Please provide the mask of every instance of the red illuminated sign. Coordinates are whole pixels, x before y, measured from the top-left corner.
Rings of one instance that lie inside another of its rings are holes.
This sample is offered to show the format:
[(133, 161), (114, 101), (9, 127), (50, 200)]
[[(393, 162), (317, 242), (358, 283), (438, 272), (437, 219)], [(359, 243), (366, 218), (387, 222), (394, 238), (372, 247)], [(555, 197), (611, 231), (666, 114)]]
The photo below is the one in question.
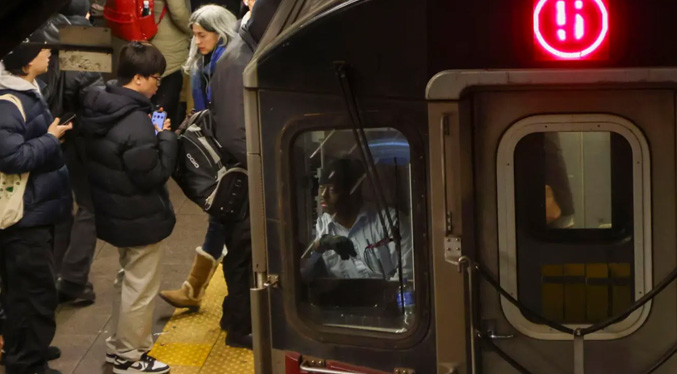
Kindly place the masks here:
[(543, 53), (543, 58), (557, 60), (579, 60), (604, 58), (607, 51), (607, 42), (609, 31), (609, 14), (607, 0), (536, 0), (533, 15), (534, 39), (537, 46)]

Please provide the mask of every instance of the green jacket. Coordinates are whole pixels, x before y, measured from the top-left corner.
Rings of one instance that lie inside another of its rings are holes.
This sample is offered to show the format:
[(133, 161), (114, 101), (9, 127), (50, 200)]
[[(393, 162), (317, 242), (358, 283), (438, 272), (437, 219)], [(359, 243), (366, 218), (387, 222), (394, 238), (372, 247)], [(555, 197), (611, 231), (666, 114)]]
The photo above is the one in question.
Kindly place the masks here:
[(155, 0), (154, 5), (154, 14), (156, 21), (160, 18), (163, 8), (167, 6), (166, 14), (158, 26), (158, 32), (155, 37), (151, 39), (151, 43), (162, 52), (167, 62), (167, 67), (163, 76), (166, 76), (179, 70), (187, 60), (190, 42), (192, 36), (192, 32), (188, 26), (191, 14), (188, 0)]

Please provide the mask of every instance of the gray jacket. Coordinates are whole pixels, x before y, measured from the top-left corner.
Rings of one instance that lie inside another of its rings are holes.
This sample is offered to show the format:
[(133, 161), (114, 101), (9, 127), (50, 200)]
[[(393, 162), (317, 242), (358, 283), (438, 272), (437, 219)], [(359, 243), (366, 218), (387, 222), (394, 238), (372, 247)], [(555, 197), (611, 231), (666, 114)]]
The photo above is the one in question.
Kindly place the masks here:
[(230, 152), (239, 162), (246, 167), (246, 137), (245, 132), (243, 71), (253, 56), (259, 42), (279, 4), (280, 0), (258, 0), (252, 11), (252, 15), (249, 23), (239, 29), (238, 35), (228, 44), (226, 51), (217, 64), (211, 83), (212, 103), (211, 109), (214, 120), (214, 130), (216, 138), (226, 151)]

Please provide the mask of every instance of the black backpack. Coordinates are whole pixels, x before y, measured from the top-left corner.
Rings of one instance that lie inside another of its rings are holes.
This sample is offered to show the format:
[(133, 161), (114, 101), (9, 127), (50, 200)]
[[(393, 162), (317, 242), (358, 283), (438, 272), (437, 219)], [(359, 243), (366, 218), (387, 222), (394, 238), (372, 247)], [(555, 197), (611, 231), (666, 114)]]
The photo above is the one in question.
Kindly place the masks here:
[(190, 119), (185, 130), (179, 137), (179, 150), (176, 169), (173, 177), (186, 196), (209, 214), (226, 222), (232, 222), (244, 219), (248, 211), (248, 177), (247, 172), (215, 139), (212, 129), (212, 118), (209, 110), (203, 110), (194, 114)]

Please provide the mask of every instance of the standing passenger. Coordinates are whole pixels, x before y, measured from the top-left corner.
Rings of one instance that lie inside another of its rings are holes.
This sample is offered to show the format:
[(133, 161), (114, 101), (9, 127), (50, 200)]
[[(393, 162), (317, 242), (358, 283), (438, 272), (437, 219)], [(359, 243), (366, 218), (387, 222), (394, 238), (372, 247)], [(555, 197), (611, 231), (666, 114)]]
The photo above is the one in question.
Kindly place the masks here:
[[(93, 260), (97, 242), (94, 217), (94, 210), (84, 164), (83, 140), (79, 133), (79, 126), (85, 92), (95, 87), (100, 87), (104, 84), (101, 74), (97, 72), (69, 71), (61, 71), (58, 59), (53, 57), (50, 62), (49, 72), (37, 78), (46, 83), (45, 98), (53, 115), (60, 116), (71, 111), (79, 116), (74, 120), (74, 129), (66, 135), (66, 141), (62, 148), (68, 169), (74, 196), (77, 204), (77, 211), (74, 217), (70, 216), (57, 224), (54, 235), (54, 265), (57, 278), (57, 289), (60, 302), (71, 302), (75, 305), (88, 305), (96, 301), (92, 283), (88, 281), (91, 264)], [(61, 9), (59, 14), (53, 15), (39, 31), (49, 43), (60, 43), (60, 28), (64, 26), (92, 26), (87, 17), (90, 6), (89, 0), (72, 0)]]
[(246, 12), (238, 22), (239, 24), (238, 31), (245, 26), (246, 26), (249, 21), (251, 17), (251, 10), (252, 10), (255, 3), (255, 0), (243, 0), (243, 5), (247, 11)]
[(96, 226), (98, 237), (117, 247), (121, 268), (115, 281), (116, 293), (112, 317), (113, 335), (107, 339), (106, 361), (114, 364), (114, 373), (167, 373), (170, 367), (147, 355), (153, 344), (151, 332), (154, 298), (160, 287), (161, 242), (171, 234), (175, 224), (175, 217), (166, 184), (175, 166), (178, 145), (176, 135), (170, 131), (170, 120), (165, 121), (163, 129), (156, 129), (149, 118), (153, 108), (150, 99), (157, 91), (166, 62), (159, 50), (149, 44), (132, 42), (121, 49), (118, 72), (118, 81), (109, 82), (105, 90), (90, 91), (85, 98), (85, 110), (81, 129), (86, 139), (87, 171), (89, 176), (96, 213)]
[(56, 374), (60, 372), (47, 367), (48, 347), (54, 335), (56, 326), (54, 313), (57, 305), (57, 294), (54, 282), (52, 247), (54, 225), (69, 213), (71, 205), (69, 179), (59, 141), (73, 125), (59, 125), (59, 119), (54, 120), (42, 95), (35, 77), (47, 71), (50, 57), (50, 50), (34, 45), (22, 44), (5, 56), (0, 64), (0, 95), (11, 94), (20, 100), (21, 107), (4, 100), (0, 102), (0, 172), (8, 174), (30, 173), (24, 196), (24, 206), (23, 217), (19, 222), (0, 232), (0, 277), (2, 281), (2, 298), (7, 317), (4, 331), (6, 372), (10, 374), (19, 373)]
[[(174, 126), (178, 126), (180, 122), (179, 117), (179, 107), (180, 95), (183, 84), (183, 75), (181, 68), (187, 59), (191, 33), (189, 26), (190, 11), (185, 0), (155, 0), (154, 10), (155, 19), (160, 21), (157, 34), (150, 41), (164, 56), (167, 62), (167, 68), (162, 78), (162, 84), (157, 93), (153, 98), (153, 103), (161, 107), (168, 113), (168, 117)], [(159, 20), (163, 12), (167, 14)]]
[[(250, 61), (281, 0), (258, 0), (252, 9), (251, 20), (241, 28), (217, 66), (212, 85), (215, 104), (212, 111), (215, 135), (221, 146), (246, 167), (247, 163), (246, 134), (245, 128), (243, 72)], [(225, 229), (226, 246), (228, 247), (228, 254), (224, 260), (223, 271), (228, 285), (229, 297), (224, 299), (221, 326), (226, 328), (228, 332), (225, 343), (230, 346), (252, 347), (252, 336), (250, 295), (249, 291), (252, 281), (252, 262), (250, 220), (248, 214), (242, 221), (229, 224)]]
[(193, 33), (188, 59), (184, 67), (185, 71), (191, 76), (192, 93), (195, 104), (195, 110), (200, 111), (208, 108), (212, 98), (210, 89), (210, 85), (214, 72), (217, 63), (223, 55), (230, 41), (235, 37), (237, 20), (234, 15), (222, 7), (214, 5), (205, 5), (192, 14), (189, 25)]
[[(216, 5), (206, 5), (197, 10), (191, 17), (190, 25), (194, 34), (191, 46), (189, 59), (186, 64), (186, 70), (191, 76), (195, 106), (197, 112), (208, 108), (211, 101), (210, 83), (217, 63), (229, 46), (230, 41), (236, 36), (235, 31), (237, 21), (233, 15), (224, 8)], [(162, 291), (159, 296), (174, 307), (181, 308), (198, 309), (205, 290), (217, 266), (224, 256), (224, 245), (225, 241), (224, 226), (218, 219), (210, 217), (208, 230), (203, 245), (195, 249), (197, 253), (189, 276), (180, 289), (169, 291)]]

